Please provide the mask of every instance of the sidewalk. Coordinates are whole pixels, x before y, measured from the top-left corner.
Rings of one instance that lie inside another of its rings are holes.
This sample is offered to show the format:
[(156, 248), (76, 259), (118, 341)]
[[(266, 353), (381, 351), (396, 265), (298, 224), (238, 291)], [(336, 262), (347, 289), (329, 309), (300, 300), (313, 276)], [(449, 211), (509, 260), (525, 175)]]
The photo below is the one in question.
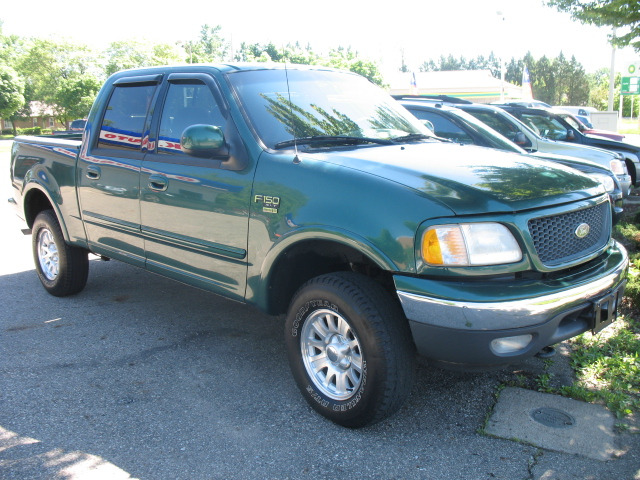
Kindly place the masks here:
[[(616, 478), (634, 480), (640, 480), (640, 420), (637, 415), (618, 419), (603, 405), (591, 404), (556, 395), (515, 387), (506, 387), (499, 394), (497, 402), (487, 422), (484, 432), (491, 436), (537, 447), (539, 453), (532, 458), (530, 468), (531, 480), (566, 480), (573, 479), (606, 480)], [(569, 363), (569, 351), (566, 343), (556, 345), (557, 352), (547, 364), (545, 372), (550, 375), (552, 387), (557, 388), (574, 383), (574, 375)], [(527, 369), (535, 369), (534, 362), (527, 362)], [(623, 463), (629, 467), (624, 475)]]

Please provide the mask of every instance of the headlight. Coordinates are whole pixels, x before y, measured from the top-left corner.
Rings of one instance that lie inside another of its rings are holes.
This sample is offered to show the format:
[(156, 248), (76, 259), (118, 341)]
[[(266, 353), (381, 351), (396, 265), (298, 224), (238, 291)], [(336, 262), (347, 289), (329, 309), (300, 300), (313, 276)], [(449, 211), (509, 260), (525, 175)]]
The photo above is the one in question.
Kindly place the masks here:
[(422, 257), (427, 264), (438, 266), (472, 266), (514, 263), (522, 259), (522, 253), (514, 237), (505, 226), (497, 223), (474, 223), (468, 224), (439, 225), (430, 227), (423, 235), (422, 242)]
[(614, 179), (610, 176), (606, 174), (602, 173), (588, 173), (587, 175), (596, 180), (600, 182), (604, 187), (607, 193), (611, 193), (616, 189), (616, 185)]
[(626, 166), (624, 162), (620, 160), (615, 159), (610, 161), (610, 168), (613, 173), (617, 175), (622, 175), (627, 174), (627, 171)]

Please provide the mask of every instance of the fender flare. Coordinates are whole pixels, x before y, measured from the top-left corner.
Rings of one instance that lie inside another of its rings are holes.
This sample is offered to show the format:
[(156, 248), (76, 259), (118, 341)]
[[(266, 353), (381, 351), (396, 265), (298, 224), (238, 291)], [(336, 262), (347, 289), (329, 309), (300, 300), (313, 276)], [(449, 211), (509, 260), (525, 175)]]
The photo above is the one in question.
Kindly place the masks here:
[(312, 226), (297, 229), (288, 233), (279, 239), (259, 262), (260, 268), (253, 277), (253, 283), (249, 277), (248, 284), (252, 282), (256, 289), (252, 292), (253, 300), (261, 309), (270, 310), (270, 286), (279, 261), (294, 247), (308, 241), (324, 241), (342, 245), (359, 252), (370, 260), (382, 270), (389, 271), (397, 271), (401, 270), (392, 259), (379, 248), (366, 239), (348, 230), (327, 226)]
[(49, 204), (51, 205), (60, 225), (65, 241), (69, 243), (70, 239), (67, 227), (59, 206), (59, 202), (54, 200), (55, 196), (60, 197), (59, 189), (57, 195), (53, 195), (51, 191), (45, 187), (42, 183), (37, 181), (32, 175), (30, 178), (25, 177), (25, 186), (22, 193), (22, 208), (24, 217), (30, 229), (35, 218), (28, 219), (27, 213), (28, 209), (27, 206), (29, 199), (34, 193), (36, 191), (45, 196)]
[(303, 241), (314, 240), (321, 240), (328, 241), (345, 245), (361, 252), (373, 261), (383, 270), (396, 271), (399, 269), (395, 262), (380, 249), (364, 238), (350, 231), (338, 228), (327, 226), (311, 226), (297, 229), (284, 235), (266, 254), (262, 263), (261, 272), (261, 277), (266, 278), (264, 272), (270, 271), (273, 266), (285, 251)]

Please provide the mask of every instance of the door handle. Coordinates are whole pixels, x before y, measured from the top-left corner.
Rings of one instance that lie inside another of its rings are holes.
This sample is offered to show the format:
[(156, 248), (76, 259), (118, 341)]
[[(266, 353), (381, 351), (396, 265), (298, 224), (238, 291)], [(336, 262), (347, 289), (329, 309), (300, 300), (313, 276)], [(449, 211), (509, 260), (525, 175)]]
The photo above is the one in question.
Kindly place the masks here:
[(101, 175), (101, 169), (97, 166), (93, 165), (89, 165), (87, 168), (86, 173), (86, 177), (93, 180), (99, 179)]
[(168, 187), (168, 180), (165, 176), (161, 175), (151, 175), (148, 182), (148, 186), (151, 190), (158, 191), (166, 191)]

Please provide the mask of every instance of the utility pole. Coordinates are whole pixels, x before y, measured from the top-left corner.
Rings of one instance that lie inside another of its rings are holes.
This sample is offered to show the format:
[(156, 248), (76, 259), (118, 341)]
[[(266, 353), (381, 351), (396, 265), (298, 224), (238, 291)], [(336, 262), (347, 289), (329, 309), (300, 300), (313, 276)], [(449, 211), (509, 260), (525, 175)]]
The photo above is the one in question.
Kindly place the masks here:
[[(504, 47), (500, 53), (501, 84), (500, 91), (500, 100), (503, 104), (505, 100), (505, 58)], [(497, 11), (496, 14), (498, 15), (500, 23), (500, 28), (504, 38), (505, 22), (505, 16), (502, 11)]]
[[(612, 45), (611, 62), (610, 72), (609, 87), (608, 107), (607, 111), (613, 111), (614, 92), (615, 74), (615, 55), (616, 49), (614, 45)], [(616, 33), (616, 29), (614, 26), (613, 31), (613, 36), (615, 39)], [(618, 114), (621, 115), (621, 112)]]

